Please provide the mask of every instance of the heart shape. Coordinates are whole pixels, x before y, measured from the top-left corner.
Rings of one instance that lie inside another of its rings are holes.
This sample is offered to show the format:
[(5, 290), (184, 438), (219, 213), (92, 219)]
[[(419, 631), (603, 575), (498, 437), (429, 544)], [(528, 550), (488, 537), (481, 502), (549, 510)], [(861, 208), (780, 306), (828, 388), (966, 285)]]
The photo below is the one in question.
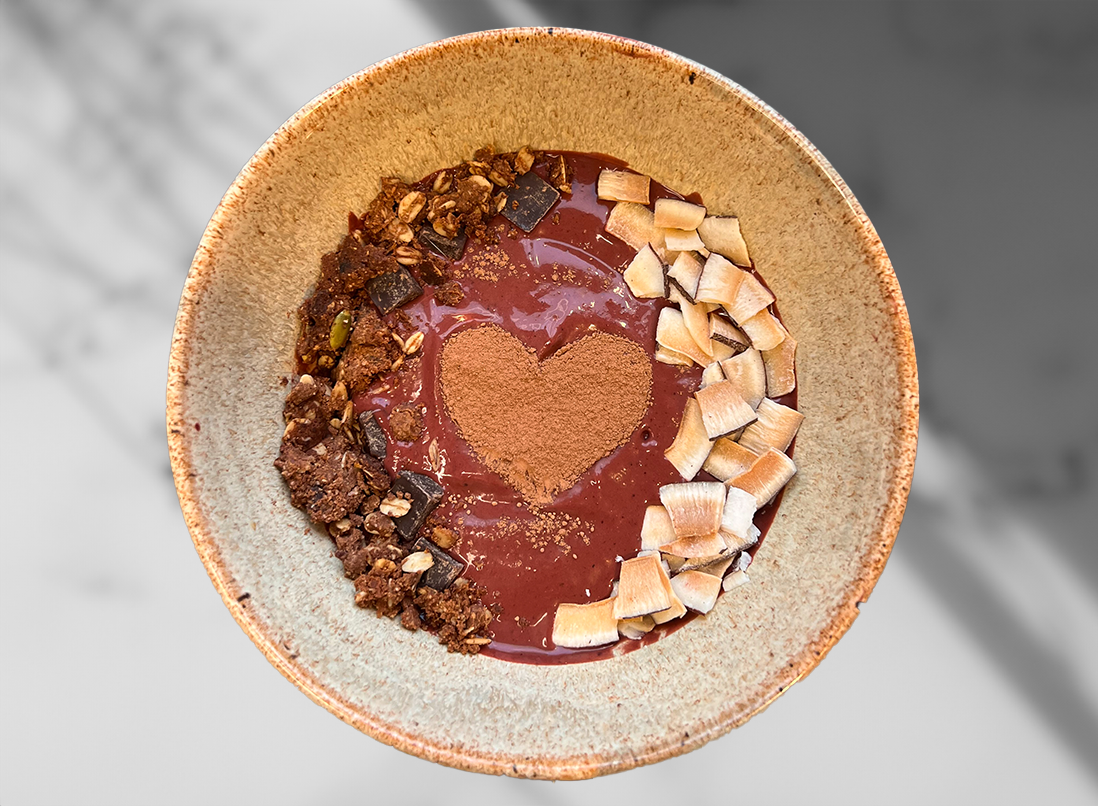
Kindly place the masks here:
[(479, 459), (532, 502), (547, 503), (558, 493), (571, 487), (589, 467), (624, 443), (641, 422), (650, 403), (652, 372), (650, 357), (642, 347), (629, 339), (597, 331), (565, 346), (544, 361), (508, 332), (493, 324), (461, 331), (449, 338), (441, 351), (439, 381), (448, 413)]

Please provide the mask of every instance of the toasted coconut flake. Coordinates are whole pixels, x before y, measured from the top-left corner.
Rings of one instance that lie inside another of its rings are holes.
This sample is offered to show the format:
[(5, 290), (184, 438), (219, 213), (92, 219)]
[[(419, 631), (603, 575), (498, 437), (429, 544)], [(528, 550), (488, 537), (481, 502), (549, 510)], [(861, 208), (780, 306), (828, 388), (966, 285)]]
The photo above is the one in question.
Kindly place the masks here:
[(647, 506), (641, 530), (641, 551), (656, 550), (661, 546), (673, 542), (676, 538), (669, 515), (665, 507), (658, 505)]
[(619, 579), (618, 596), (613, 600), (614, 604), (613, 614), (616, 621), (650, 614), (667, 609), (672, 604), (669, 592), (664, 583), (666, 576), (657, 554), (627, 559), (622, 563)]
[(777, 319), (765, 309), (751, 318), (740, 323), (743, 330), (750, 337), (753, 347), (760, 351), (769, 351), (774, 349), (784, 340), (786, 332)]
[(739, 288), (748, 273), (738, 268), (719, 254), (711, 253), (706, 260), (700, 277), (696, 296), (699, 301), (718, 303), (724, 306), (731, 306), (735, 303)]
[(665, 229), (665, 245), (668, 250), (683, 252), (688, 251), (695, 251), (704, 247), (703, 243), (695, 230)]
[(716, 340), (710, 339), (710, 350), (715, 361), (719, 362), (735, 356), (738, 351), (724, 343)]
[(720, 528), (720, 534), (727, 548), (733, 551), (739, 551), (746, 547), (754, 544), (755, 540), (751, 536), (751, 529), (757, 508), (754, 496), (747, 491), (734, 487), (729, 487)]
[(650, 177), (627, 171), (605, 169), (600, 172), (598, 179), (597, 190), (598, 198), (616, 201), (631, 202), (647, 205), (649, 200)]
[(708, 334), (709, 329), (707, 312), (702, 304), (693, 304), (680, 293), (677, 287), (672, 286), (669, 296), (670, 300), (678, 305), (683, 316), (684, 323), (699, 350), (712, 361), (712, 356), (710, 350), (711, 341)]
[(784, 339), (776, 348), (762, 352), (762, 358), (764, 363), (767, 387), (767, 395), (773, 399), (790, 393), (796, 388), (795, 365), (796, 341), (786, 332)]
[(759, 454), (765, 453), (769, 447), (779, 451), (785, 451), (795, 436), (804, 419), (801, 413), (767, 398), (762, 401), (757, 410), (758, 420), (747, 427), (740, 439), (741, 445)]
[(676, 285), (692, 304), (695, 300), (695, 295), (704, 265), (693, 252), (679, 252), (667, 272), (668, 280)]
[(713, 442), (711, 450), (702, 468), (715, 478), (725, 482), (747, 471), (758, 457), (755, 453), (743, 447), (730, 437), (724, 437)]
[(672, 591), (671, 595), (672, 601), (672, 605), (666, 610), (651, 614), (656, 625), (660, 625), (681, 617), (687, 614), (687, 608)]
[(606, 231), (638, 250), (650, 242), (653, 226), (653, 213), (645, 206), (631, 202), (619, 202), (612, 209), (608, 217), (605, 227)]
[(672, 463), (685, 481), (691, 481), (701, 468), (710, 452), (711, 445), (702, 420), (700, 407), (695, 399), (691, 398), (687, 400), (677, 434), (672, 444), (665, 452), (665, 458)]
[(654, 358), (659, 362), (670, 365), (690, 367), (694, 365), (694, 361), (690, 357), (676, 351), (665, 348), (659, 345), (654, 353)]
[(679, 538), (659, 548), (661, 552), (668, 555), (685, 558), (704, 556), (712, 556), (726, 550), (726, 543), (718, 532), (708, 535)]
[(736, 390), (753, 409), (757, 409), (766, 394), (766, 380), (764, 363), (760, 352), (752, 347), (739, 354), (721, 362), (722, 369), (726, 377), (733, 385)]
[(705, 387), (724, 380), (724, 376), (719, 363), (715, 361), (707, 366), (706, 366), (702, 374), (701, 383), (701, 389)]
[(618, 631), (621, 636), (633, 640), (638, 640), (642, 638), (652, 630), (655, 626), (655, 622), (651, 616), (646, 615), (629, 619), (618, 620)]
[(659, 346), (668, 350), (687, 356), (696, 363), (703, 367), (710, 363), (710, 356), (706, 355), (699, 347), (687, 327), (682, 312), (672, 307), (664, 307), (660, 311), (657, 323), (656, 340)]
[(749, 267), (751, 264), (746, 243), (741, 233), (738, 217), (730, 216), (707, 216), (697, 227), (700, 236), (708, 249), (712, 252), (721, 254), (740, 266)]
[(709, 535), (718, 532), (726, 498), (725, 488), (720, 482), (692, 482), (686, 483), (665, 485), (660, 488), (660, 498), (671, 519), (675, 534), (678, 538)]
[(721, 589), (722, 581), (720, 576), (715, 576), (696, 570), (682, 571), (671, 579), (672, 590), (682, 603), (690, 609), (703, 614), (709, 612), (715, 604), (718, 595)]
[(709, 574), (721, 578), (732, 564), (736, 556), (734, 553), (726, 551), (725, 553), (706, 557), (690, 558), (678, 569), (683, 572), (694, 570)]
[(623, 277), (633, 295), (638, 298), (659, 298), (665, 296), (665, 283), (664, 268), (662, 263), (649, 244), (645, 244), (638, 252), (623, 273)]
[[(759, 457), (748, 471), (732, 479), (731, 486), (750, 492), (755, 497), (757, 508), (760, 508), (770, 501), (793, 476), (796, 472), (796, 466), (786, 454), (770, 449)], [(671, 518), (674, 524), (674, 513)]]
[(733, 320), (741, 324), (769, 306), (775, 300), (774, 296), (758, 279), (755, 275), (749, 272), (743, 272), (744, 276), (737, 290), (735, 299), (731, 305), (724, 305), (727, 311)]
[(735, 355), (743, 352), (751, 347), (750, 340), (744, 332), (736, 327), (724, 317), (711, 312), (709, 316), (709, 333), (711, 340), (722, 342), (730, 347)]
[(726, 576), (722, 583), (722, 589), (726, 592), (743, 585), (750, 581), (745, 571), (736, 570)]
[(596, 646), (613, 642), (618, 639), (618, 621), (614, 614), (615, 599), (607, 599), (588, 604), (575, 604), (563, 603), (558, 606), (553, 625), (552, 640), (557, 647), (582, 648)]
[(706, 208), (683, 200), (664, 198), (656, 201), (654, 208), (655, 225), (659, 227), (686, 230), (695, 230), (706, 217)]
[(755, 412), (739, 393), (731, 381), (726, 380), (698, 390), (694, 395), (701, 409), (702, 421), (709, 439), (715, 439), (742, 428), (756, 419)]

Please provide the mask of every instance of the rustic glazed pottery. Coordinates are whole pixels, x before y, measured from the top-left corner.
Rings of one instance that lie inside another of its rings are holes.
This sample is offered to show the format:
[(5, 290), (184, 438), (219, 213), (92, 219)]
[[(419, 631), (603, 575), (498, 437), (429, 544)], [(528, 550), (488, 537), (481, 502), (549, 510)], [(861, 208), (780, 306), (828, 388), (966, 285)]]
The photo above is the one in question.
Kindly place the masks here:
[[(697, 64), (644, 44), (600, 34), (560, 29), (519, 29), (474, 34), (430, 44), (376, 64), (340, 83), (304, 107), (263, 145), (226, 194), (203, 236), (183, 291), (170, 360), (166, 419), (178, 495), (195, 545), (225, 605), (272, 664), (312, 699), (372, 737), (424, 758), (469, 770), (539, 778), (581, 778), (623, 770), (689, 751), (745, 722), (814, 668), (854, 620), (885, 565), (903, 514), (915, 457), (918, 410), (916, 363), (905, 304), (887, 256), (870, 222), (842, 180), (808, 141), (766, 105), (734, 83)], [(428, 632), (412, 633), (357, 606), (329, 540), (294, 507), (275, 467), (296, 329), (295, 311), (317, 276), (319, 259), (346, 231), (348, 210), (361, 210), (387, 174), (413, 179), (466, 158), (484, 144), (612, 154), (671, 188), (699, 192), (712, 211), (739, 214), (755, 263), (778, 297), (783, 318), (798, 340), (799, 407), (807, 417), (796, 442), (797, 473), (744, 586), (721, 598), (713, 611), (652, 646), (602, 662), (546, 667), (448, 654)]]

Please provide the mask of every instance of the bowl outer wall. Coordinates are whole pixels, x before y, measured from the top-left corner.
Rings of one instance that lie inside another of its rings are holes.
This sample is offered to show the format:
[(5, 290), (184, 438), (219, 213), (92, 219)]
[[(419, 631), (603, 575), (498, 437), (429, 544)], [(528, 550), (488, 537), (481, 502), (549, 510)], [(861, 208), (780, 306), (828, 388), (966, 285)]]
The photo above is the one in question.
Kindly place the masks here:
[[(565, 29), (515, 29), (477, 33), (425, 45), (374, 65), (335, 86), (300, 110), (256, 153), (226, 194), (201, 240), (182, 294), (170, 359), (167, 402), (169, 450), (180, 502), (197, 551), (232, 616), (278, 670), (312, 699), (364, 732), (411, 754), (467, 770), (527, 777), (573, 779), (619, 771), (686, 752), (742, 724), (814, 668), (853, 621), (884, 567), (903, 515), (914, 464), (918, 417), (917, 371), (907, 312), (891, 264), (868, 218), (841, 179), (808, 141), (770, 108), (731, 81), (681, 57), (625, 38)], [(347, 210), (362, 209), (386, 174), (414, 178), (461, 160), (486, 143), (507, 151), (527, 143), (537, 148), (608, 152), (673, 189), (700, 192), (712, 212), (739, 214), (756, 265), (777, 296), (784, 320), (798, 341), (799, 406), (806, 418), (796, 444), (799, 470), (751, 570), (751, 584), (721, 598), (713, 612), (642, 651), (595, 663), (548, 667), (447, 654), (426, 632), (410, 633), (357, 607), (328, 539), (293, 508), (273, 463), (282, 433), (283, 378), (291, 378), (297, 307), (314, 283), (320, 258), (345, 232)]]

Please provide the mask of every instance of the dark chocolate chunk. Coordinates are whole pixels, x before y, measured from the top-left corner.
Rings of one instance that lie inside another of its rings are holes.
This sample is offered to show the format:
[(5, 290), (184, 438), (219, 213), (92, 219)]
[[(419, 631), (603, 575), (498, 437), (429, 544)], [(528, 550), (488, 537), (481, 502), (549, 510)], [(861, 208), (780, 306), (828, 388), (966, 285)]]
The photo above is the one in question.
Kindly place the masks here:
[(412, 545), (412, 552), (429, 551), (432, 555), (434, 563), (424, 574), (423, 581), (425, 585), (439, 591), (446, 589), (459, 577), (464, 568), (463, 564), (431, 541), (421, 537)]
[(386, 314), (418, 297), (422, 294), (422, 288), (406, 268), (401, 267), (396, 271), (388, 272), (373, 278), (366, 283), (366, 289), (371, 299), (382, 315)]
[(404, 515), (394, 519), (399, 534), (406, 540), (415, 536), (430, 513), (440, 502), (444, 493), (443, 487), (432, 478), (409, 471), (401, 471), (393, 482), (390, 491), (395, 494), (406, 493), (411, 494), (411, 510)]
[(559, 199), (560, 193), (531, 170), (517, 178), (515, 186), (507, 190), (507, 202), (501, 212), (510, 221), (525, 232), (530, 232), (541, 220)]
[(442, 256), (454, 261), (461, 258), (467, 239), (465, 232), (459, 232), (454, 238), (449, 238), (438, 233), (430, 226), (423, 226), (418, 233), (418, 239), (429, 248)]
[(385, 459), (387, 452), (387, 438), (384, 431), (378, 423), (373, 411), (366, 411), (358, 414), (358, 422), (363, 434), (367, 451), (376, 458)]

